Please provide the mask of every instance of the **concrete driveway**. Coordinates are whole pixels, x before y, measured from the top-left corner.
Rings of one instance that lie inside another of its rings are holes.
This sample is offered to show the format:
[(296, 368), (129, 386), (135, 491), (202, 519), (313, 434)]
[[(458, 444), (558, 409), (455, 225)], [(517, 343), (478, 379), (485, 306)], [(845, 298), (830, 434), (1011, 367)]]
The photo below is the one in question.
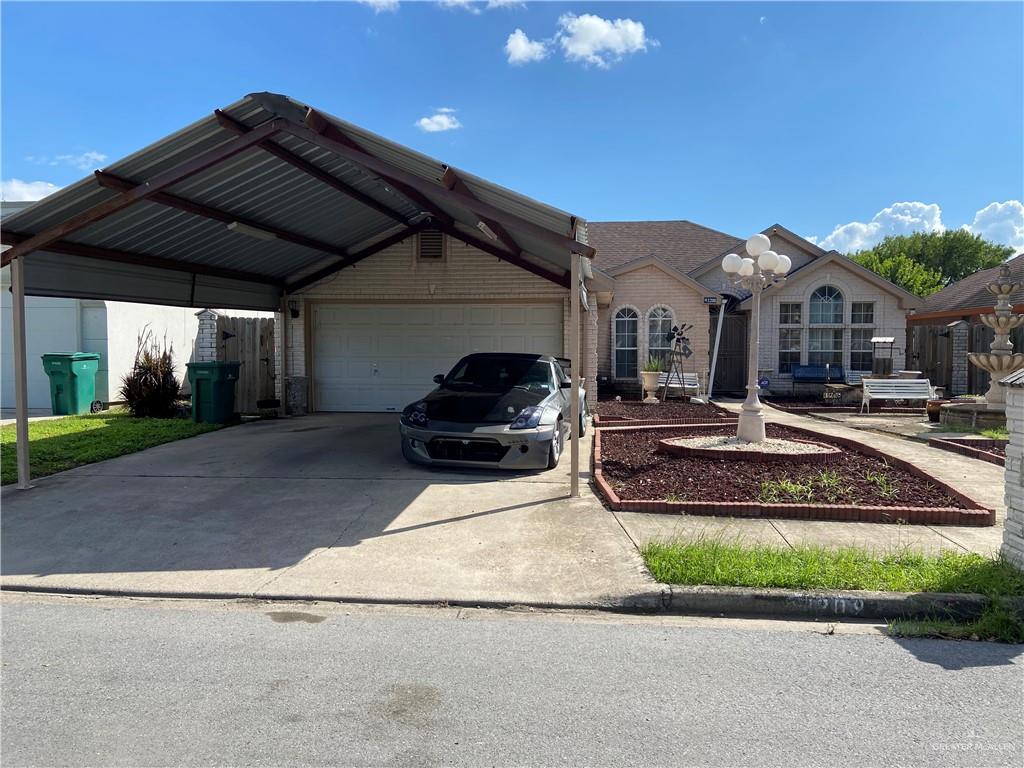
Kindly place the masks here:
[(513, 474), (473, 471), (438, 471), (406, 464), (399, 451), (396, 415), (320, 414), (298, 418), (241, 425), (42, 479), (28, 492), (2, 489), (2, 580), (3, 586), (150, 594), (276, 596), (393, 600), (572, 605), (622, 605), (636, 595), (657, 591), (627, 535), (585, 487), (583, 499), (568, 500), (568, 454), (555, 471)]

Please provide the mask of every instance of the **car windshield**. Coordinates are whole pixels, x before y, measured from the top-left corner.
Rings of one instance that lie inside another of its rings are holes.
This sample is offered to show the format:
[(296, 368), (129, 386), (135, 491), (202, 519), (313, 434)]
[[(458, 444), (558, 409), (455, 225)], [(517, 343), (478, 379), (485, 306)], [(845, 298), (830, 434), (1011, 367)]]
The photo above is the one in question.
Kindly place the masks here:
[(551, 367), (548, 362), (527, 358), (491, 357), (472, 357), (461, 360), (445, 379), (444, 386), (452, 388), (471, 388), (492, 391), (502, 391), (517, 387), (534, 390), (542, 389), (549, 392), (552, 388)]

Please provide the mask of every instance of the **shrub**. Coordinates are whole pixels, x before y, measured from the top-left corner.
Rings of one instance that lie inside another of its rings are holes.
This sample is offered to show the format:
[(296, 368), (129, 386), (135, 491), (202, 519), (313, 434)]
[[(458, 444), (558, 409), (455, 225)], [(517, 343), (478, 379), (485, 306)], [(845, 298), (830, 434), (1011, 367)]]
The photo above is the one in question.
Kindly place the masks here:
[(174, 373), (173, 348), (166, 344), (166, 340), (161, 344), (155, 341), (148, 326), (139, 335), (136, 355), (131, 372), (122, 378), (120, 394), (130, 414), (137, 417), (169, 418), (175, 416), (177, 403), (180, 396), (180, 383)]

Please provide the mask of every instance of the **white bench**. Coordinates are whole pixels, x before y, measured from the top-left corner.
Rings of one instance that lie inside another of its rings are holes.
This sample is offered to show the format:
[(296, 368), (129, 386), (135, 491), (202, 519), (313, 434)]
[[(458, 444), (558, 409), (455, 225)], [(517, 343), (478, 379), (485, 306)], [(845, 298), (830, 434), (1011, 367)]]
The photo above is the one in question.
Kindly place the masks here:
[(864, 414), (865, 408), (870, 414), (870, 400), (926, 400), (934, 398), (936, 392), (928, 379), (874, 379), (862, 378), (863, 395), (860, 412)]
[(679, 389), (683, 390), (684, 394), (690, 394), (699, 395), (701, 389), (698, 377), (696, 373), (684, 373), (674, 372), (671, 376), (671, 381), (669, 372), (663, 372), (659, 374), (658, 383), (658, 389), (660, 390), (666, 387), (669, 389)]

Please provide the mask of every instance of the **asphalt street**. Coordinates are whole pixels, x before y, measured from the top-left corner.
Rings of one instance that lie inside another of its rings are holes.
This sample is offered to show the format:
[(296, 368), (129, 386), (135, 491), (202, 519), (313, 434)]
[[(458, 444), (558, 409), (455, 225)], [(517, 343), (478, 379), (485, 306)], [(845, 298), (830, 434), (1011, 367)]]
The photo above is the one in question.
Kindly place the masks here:
[(1022, 766), (1024, 647), (988, 643), (893, 640), (873, 626), (795, 623), (583, 614), (369, 607), (323, 604), (235, 603), (43, 597), (6, 593), (2, 599), (2, 757), (4, 765), (369, 765), (834, 766), (867, 765)]

